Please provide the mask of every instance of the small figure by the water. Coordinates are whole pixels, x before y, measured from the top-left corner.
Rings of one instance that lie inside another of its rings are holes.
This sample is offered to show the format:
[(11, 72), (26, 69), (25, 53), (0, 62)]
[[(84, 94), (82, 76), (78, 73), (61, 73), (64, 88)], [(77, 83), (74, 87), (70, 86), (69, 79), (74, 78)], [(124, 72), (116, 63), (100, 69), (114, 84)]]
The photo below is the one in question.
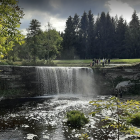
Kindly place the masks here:
[(104, 67), (105, 59), (103, 58), (102, 66)]
[(94, 65), (94, 59), (92, 65), (93, 67)]
[(110, 59), (108, 59), (108, 64), (110, 64)]
[(123, 91), (120, 87), (119, 89), (115, 89), (115, 97), (119, 97), (119, 95), (121, 99), (122, 98), (123, 92)]
[(90, 64), (90, 67), (92, 67), (92, 61)]
[(98, 58), (96, 61), (96, 62), (98, 66)]
[(98, 63), (100, 66), (100, 59), (99, 57)]

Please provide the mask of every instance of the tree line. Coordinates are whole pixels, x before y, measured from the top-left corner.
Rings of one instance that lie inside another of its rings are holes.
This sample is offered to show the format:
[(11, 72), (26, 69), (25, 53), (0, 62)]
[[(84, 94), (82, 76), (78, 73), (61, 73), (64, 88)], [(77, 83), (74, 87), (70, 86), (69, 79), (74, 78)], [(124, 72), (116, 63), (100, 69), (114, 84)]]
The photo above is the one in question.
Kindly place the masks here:
[(111, 17), (109, 13), (102, 12), (95, 20), (95, 18), (91, 10), (87, 14), (85, 11), (81, 17), (77, 14), (73, 15), (75, 17), (69, 16), (66, 22), (66, 26), (64, 32), (60, 33), (57, 31), (48, 23), (48, 28), (44, 31), (41, 30), (41, 23), (37, 19), (33, 19), (30, 21), (30, 25), (27, 30), (28, 31), (26, 39), (18, 29), (20, 26), (20, 19), (24, 17), (24, 13), (18, 5), (18, 1), (16, 0), (8, 1), (10, 0), (0, 0), (1, 3), (0, 8), (1, 9), (0, 13), (0, 58), (7, 58), (14, 61), (17, 59), (23, 60), (23, 59), (36, 61), (36, 59), (52, 60), (53, 59), (82, 59), (105, 58), (139, 58), (140, 54), (140, 22), (138, 17), (136, 11), (133, 12), (131, 22), (127, 23), (122, 16), (118, 18), (117, 16)]
[(62, 46), (63, 50), (62, 52), (61, 59), (71, 59), (78, 58), (82, 59), (105, 58), (139, 58), (140, 54), (140, 22), (138, 17), (136, 11), (133, 12), (131, 21), (128, 24), (121, 15), (118, 19), (117, 14), (115, 17), (111, 17), (109, 13), (102, 12), (95, 20), (95, 18), (91, 10), (87, 13), (85, 11), (81, 17), (81, 18), (76, 14), (73, 16), (75, 17), (69, 16), (66, 22), (66, 27), (64, 33), (60, 33), (63, 38)]
[(62, 49), (61, 43), (63, 39), (62, 38), (58, 32), (53, 28), (52, 28), (50, 23), (48, 23), (47, 28), (49, 28), (44, 31), (41, 30), (41, 24), (37, 19), (33, 19), (30, 21), (30, 25), (27, 29), (28, 33), (27, 32), (27, 37), (24, 39), (25, 43), (21, 45), (19, 44), (14, 44), (16, 45), (12, 48), (14, 49), (10, 51), (8, 55), (8, 59), (15, 61), (17, 59), (31, 61), (33, 60), (35, 63), (37, 59), (42, 60), (48, 60), (48, 62), (54, 59), (58, 56), (59, 56)]

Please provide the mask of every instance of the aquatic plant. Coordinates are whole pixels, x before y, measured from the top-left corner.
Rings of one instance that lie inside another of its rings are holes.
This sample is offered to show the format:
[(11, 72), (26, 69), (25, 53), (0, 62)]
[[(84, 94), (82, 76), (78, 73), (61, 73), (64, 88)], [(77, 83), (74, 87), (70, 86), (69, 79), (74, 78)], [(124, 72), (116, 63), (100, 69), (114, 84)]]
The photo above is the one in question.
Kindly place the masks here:
[(127, 122), (133, 124), (135, 126), (140, 126), (140, 112), (136, 112), (138, 113), (132, 114), (129, 118), (128, 116)]
[(67, 112), (67, 116), (68, 120), (67, 119), (67, 124), (73, 127), (78, 128), (83, 126), (87, 123), (89, 122), (88, 118), (86, 118), (82, 112), (76, 110), (72, 110), (72, 111)]
[(119, 140), (119, 138), (121, 134), (121, 132), (124, 133), (132, 135), (139, 136), (140, 138), (140, 129), (136, 127), (132, 126), (137, 124), (137, 126), (140, 125), (140, 114), (139, 110), (140, 106), (140, 101), (133, 100), (121, 101), (117, 98), (116, 97), (112, 97), (105, 101), (101, 100), (96, 101), (92, 101), (89, 103), (93, 105), (95, 109), (94, 112), (89, 113), (94, 117), (99, 113), (104, 112), (110, 111), (110, 114), (106, 114), (104, 118), (100, 120), (103, 122), (105, 122), (103, 126), (101, 127), (106, 128), (104, 127), (108, 128), (112, 127), (112, 129), (116, 129), (117, 131), (117, 139)]

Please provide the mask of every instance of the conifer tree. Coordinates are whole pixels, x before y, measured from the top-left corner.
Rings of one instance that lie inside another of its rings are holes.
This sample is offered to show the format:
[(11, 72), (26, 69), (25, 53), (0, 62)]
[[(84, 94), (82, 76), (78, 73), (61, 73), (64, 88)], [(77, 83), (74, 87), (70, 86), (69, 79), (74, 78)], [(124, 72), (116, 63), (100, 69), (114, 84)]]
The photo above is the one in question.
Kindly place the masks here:
[(117, 24), (115, 38), (115, 57), (118, 58), (116, 57), (121, 58), (123, 58), (126, 52), (125, 51), (125, 35), (127, 27), (127, 26), (123, 18), (124, 17), (120, 17)]
[(66, 26), (65, 31), (63, 38), (63, 53), (62, 54), (64, 55), (62, 55), (64, 59), (73, 59), (74, 57), (74, 51), (75, 53), (74, 45), (74, 41), (75, 31), (73, 21), (73, 19), (70, 15), (66, 22)]
[(32, 19), (30, 23), (30, 25), (27, 31), (28, 31), (27, 37), (28, 39), (27, 40), (29, 47), (30, 45), (30, 50), (33, 56), (34, 63), (36, 60), (38, 48), (38, 44), (39, 46), (38, 41), (39, 43), (37, 35), (40, 33), (41, 29), (40, 30), (41, 24), (37, 19)]
[(127, 54), (130, 55), (126, 57), (130, 58), (134, 58), (139, 57), (140, 53), (140, 24), (139, 19), (135, 10), (134, 13), (132, 15), (132, 19), (129, 24), (129, 27), (125, 35), (126, 35), (125, 38), (126, 48)]
[(74, 31), (74, 42), (75, 56), (74, 57), (78, 56), (79, 58), (79, 50), (80, 48), (79, 37), (80, 23), (80, 19), (78, 15), (76, 14), (75, 14), (73, 19)]
[(80, 43), (81, 48), (80, 55), (82, 59), (84, 59), (88, 58), (88, 25), (89, 21), (88, 20), (88, 16), (86, 12), (84, 12), (81, 19), (80, 30), (80, 36), (79, 34), (81, 45)]
[(91, 9), (88, 13), (88, 18), (89, 22), (88, 27), (88, 58), (91, 58), (92, 59), (94, 55), (94, 40), (95, 36), (94, 29), (94, 17), (91, 11)]

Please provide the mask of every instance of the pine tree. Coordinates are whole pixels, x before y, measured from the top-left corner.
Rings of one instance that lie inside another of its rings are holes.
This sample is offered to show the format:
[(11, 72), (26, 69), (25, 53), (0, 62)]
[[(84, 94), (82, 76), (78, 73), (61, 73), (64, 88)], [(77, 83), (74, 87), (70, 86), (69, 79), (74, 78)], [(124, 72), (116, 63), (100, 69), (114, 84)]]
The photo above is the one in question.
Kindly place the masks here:
[(107, 37), (106, 32), (107, 29), (106, 24), (106, 16), (104, 12), (102, 12), (100, 17), (97, 21), (96, 26), (96, 39), (97, 37), (96, 41), (96, 45), (97, 51), (96, 49), (97, 53), (97, 58), (100, 57), (100, 58), (103, 57), (107, 57), (105, 56), (106, 46), (107, 45), (106, 42)]
[(91, 11), (91, 9), (88, 14), (88, 18), (89, 22), (88, 27), (88, 58), (91, 58), (91, 60), (94, 56), (94, 48), (95, 50), (94, 46), (95, 48), (94, 43), (95, 34), (94, 31), (94, 17)]
[(78, 15), (76, 14), (75, 14), (73, 19), (74, 31), (74, 45), (73, 43), (75, 51), (75, 57), (74, 55), (75, 59), (77, 57), (79, 57), (79, 50), (80, 48), (79, 37), (80, 23), (80, 19)]
[(37, 19), (32, 19), (30, 23), (30, 25), (28, 29), (28, 33), (27, 36), (28, 40), (27, 41), (30, 47), (31, 52), (33, 56), (34, 62), (36, 61), (37, 54), (38, 48), (38, 44), (36, 43), (38, 43), (37, 39), (38, 39), (37, 35), (40, 33), (41, 29), (40, 30), (41, 24)]
[(140, 34), (139, 36), (140, 32), (140, 24), (139, 19), (136, 13), (136, 11), (134, 11), (134, 13), (132, 15), (132, 20), (130, 21), (128, 29), (125, 36), (126, 49), (128, 54), (129, 59), (130, 58), (134, 58), (139, 57), (140, 53)]
[(86, 12), (84, 12), (81, 19), (80, 28), (80, 36), (79, 34), (81, 45), (80, 43), (81, 48), (80, 55), (81, 58), (84, 59), (88, 58), (88, 25), (89, 21), (88, 20), (88, 16)]
[(74, 45), (74, 40), (75, 32), (74, 28), (73, 19), (70, 15), (66, 22), (66, 26), (65, 31), (63, 38), (63, 50), (62, 57), (65, 59), (73, 59), (74, 57), (75, 50)]
[(115, 38), (115, 57), (122, 58), (126, 57), (125, 56), (125, 52), (126, 54), (125, 49), (125, 35), (127, 27), (127, 26), (123, 18), (124, 17), (120, 17), (117, 24)]
[(100, 17), (97, 19), (96, 23), (96, 27), (95, 34), (96, 32), (95, 40), (96, 44), (97, 58), (104, 58), (102, 57), (107, 58), (112, 57), (112, 52), (114, 44), (115, 27), (114, 19), (110, 17), (110, 14), (109, 13), (105, 14), (106, 13), (102, 12)]
[(107, 13), (106, 18), (106, 44), (105, 48), (106, 46), (105, 51), (105, 56), (106, 58), (110, 58), (114, 56), (113, 55), (112, 53), (114, 48), (114, 43), (115, 29), (115, 22), (113, 18), (112, 19), (109, 13)]

